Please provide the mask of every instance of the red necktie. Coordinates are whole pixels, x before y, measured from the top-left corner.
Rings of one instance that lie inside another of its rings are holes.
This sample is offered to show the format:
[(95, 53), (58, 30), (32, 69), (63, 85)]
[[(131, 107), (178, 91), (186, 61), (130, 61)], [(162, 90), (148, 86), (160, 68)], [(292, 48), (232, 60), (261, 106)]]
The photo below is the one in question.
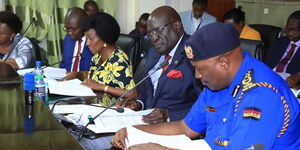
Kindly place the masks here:
[(290, 49), (285, 57), (278, 63), (276, 68), (276, 72), (283, 72), (284, 69), (287, 64), (291, 58), (294, 52), (297, 45), (296, 44), (292, 44)]
[(81, 38), (79, 41), (78, 39), (78, 44), (77, 55), (76, 55), (73, 67), (73, 70), (71, 71), (77, 72), (78, 71), (79, 63), (81, 49), (81, 45), (82, 41)]
[[(164, 61), (168, 62), (170, 60), (171, 56), (167, 54), (165, 54), (164, 58), (165, 56)], [(163, 72), (166, 71), (169, 66), (169, 64), (163, 68)]]

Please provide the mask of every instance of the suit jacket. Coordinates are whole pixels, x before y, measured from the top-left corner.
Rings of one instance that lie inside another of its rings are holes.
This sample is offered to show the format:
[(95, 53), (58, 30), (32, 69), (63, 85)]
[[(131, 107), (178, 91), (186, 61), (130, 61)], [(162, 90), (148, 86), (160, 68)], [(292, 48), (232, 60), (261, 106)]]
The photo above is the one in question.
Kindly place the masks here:
[[(287, 48), (290, 42), (291, 41), (287, 38), (289, 37), (281, 37), (273, 42), (270, 48), (267, 52), (267, 54), (264, 60), (265, 63), (272, 69), (279, 63)], [(296, 74), (294, 73), (300, 72), (300, 49), (299, 47), (297, 51), (294, 55), (292, 59), (287, 67), (286, 72), (292, 74)]]
[[(180, 15), (183, 26), (186, 33), (190, 35), (191, 33), (191, 27), (193, 14), (192, 10), (188, 10), (190, 11), (181, 12)], [(203, 22), (202, 20), (201, 24), (198, 29), (208, 24), (216, 22), (216, 18), (213, 16), (205, 12), (203, 14)]]
[[(73, 60), (72, 58), (74, 53), (74, 49), (76, 41), (72, 40), (68, 34), (65, 37), (63, 45), (63, 49), (62, 60), (59, 67), (62, 68), (64, 68), (68, 71), (66, 72), (70, 72), (73, 65), (72, 60)], [(85, 44), (83, 50), (83, 55), (80, 60), (79, 71), (88, 71), (90, 67), (91, 63), (91, 59), (93, 55), (89, 50), (85, 42)]]
[[(188, 36), (184, 35), (177, 48), (177, 49), (167, 70), (163, 72), (158, 80), (158, 84), (156, 90), (154, 98), (152, 93), (154, 92), (153, 85), (150, 78), (147, 78), (145, 82), (145, 89), (140, 94), (140, 98), (144, 103), (146, 108), (156, 108), (167, 109), (169, 114), (170, 120), (174, 121), (183, 119), (186, 114), (196, 100), (201, 91), (199, 86), (200, 82), (195, 78), (194, 73), (194, 68), (191, 64), (189, 60), (186, 56), (183, 45), (186, 40), (187, 40)], [(154, 67), (157, 63), (161, 55), (153, 48), (151, 48), (147, 55), (144, 73), (148, 75), (148, 71)], [(167, 74), (172, 70), (177, 70), (182, 72), (184, 78), (178, 78), (172, 79), (167, 77)]]

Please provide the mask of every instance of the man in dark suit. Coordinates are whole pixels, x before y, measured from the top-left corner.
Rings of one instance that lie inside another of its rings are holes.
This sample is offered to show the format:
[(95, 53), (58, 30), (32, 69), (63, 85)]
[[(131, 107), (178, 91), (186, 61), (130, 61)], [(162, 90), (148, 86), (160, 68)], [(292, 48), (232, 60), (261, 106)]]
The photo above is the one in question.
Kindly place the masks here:
[(148, 37), (154, 46), (155, 48), (150, 49), (147, 55), (145, 69), (145, 74), (149, 74), (157, 69), (162, 61), (167, 61), (169, 65), (157, 71), (145, 81), (146, 90), (140, 94), (140, 98), (143, 102), (146, 108), (158, 108), (148, 115), (143, 117), (143, 121), (150, 123), (162, 122), (161, 109), (168, 110), (168, 115), (172, 121), (183, 119), (197, 98), (201, 90), (199, 84), (194, 76), (194, 70), (184, 51), (183, 45), (188, 37), (184, 32), (180, 18), (177, 12), (172, 8), (165, 5), (154, 10), (151, 14), (147, 22), (147, 32)]
[(86, 37), (85, 37), (83, 32), (81, 29), (81, 24), (82, 22), (85, 18), (87, 16), (84, 10), (80, 8), (75, 7), (70, 9), (66, 15), (65, 20), (65, 25), (64, 29), (67, 33), (64, 40), (63, 48), (62, 61), (59, 66), (60, 68), (64, 68), (69, 72), (76, 71), (74, 72), (83, 71), (88, 71), (90, 67), (91, 63), (91, 59), (93, 55), (89, 50), (89, 49), (86, 45)]
[(265, 63), (276, 72), (283, 72), (291, 74), (286, 80), (288, 84), (292, 87), (293, 87), (297, 84), (296, 82), (297, 74), (299, 74), (300, 70), (300, 16), (300, 11), (296, 11), (290, 15), (287, 21), (287, 24), (285, 30), (287, 36), (283, 37), (280, 38), (273, 42), (272, 41), (273, 44), (267, 54), (265, 59)]

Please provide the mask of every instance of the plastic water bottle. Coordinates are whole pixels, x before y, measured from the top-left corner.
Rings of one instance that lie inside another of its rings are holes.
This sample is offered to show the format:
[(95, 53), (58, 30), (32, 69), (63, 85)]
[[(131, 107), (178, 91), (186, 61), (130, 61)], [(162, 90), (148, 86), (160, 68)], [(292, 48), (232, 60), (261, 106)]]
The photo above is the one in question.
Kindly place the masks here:
[(46, 97), (46, 88), (45, 83), (43, 79), (43, 76), (41, 75), (39, 75), (35, 77), (36, 81), (35, 85), (36, 91), (36, 98), (37, 96), (38, 100), (42, 100), (43, 103), (45, 103)]
[(36, 66), (33, 72), (34, 74), (35, 80), (37, 76), (41, 75), (43, 77), (44, 76), (44, 72), (42, 68), (41, 67), (41, 61), (36, 61)]
[(25, 104), (29, 105), (33, 105), (34, 94), (35, 90), (35, 83), (34, 74), (32, 73), (26, 73), (24, 76), (24, 82), (23, 86), (25, 93)]

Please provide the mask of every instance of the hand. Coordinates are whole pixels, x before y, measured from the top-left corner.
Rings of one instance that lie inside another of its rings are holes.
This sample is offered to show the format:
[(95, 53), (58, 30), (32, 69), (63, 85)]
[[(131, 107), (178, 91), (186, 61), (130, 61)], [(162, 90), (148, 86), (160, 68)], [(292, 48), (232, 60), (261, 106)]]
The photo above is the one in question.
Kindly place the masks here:
[(289, 76), (286, 80), (287, 84), (292, 88), (294, 88), (300, 81), (300, 73), (296, 73), (296, 74)]
[(57, 81), (65, 81), (75, 79), (77, 76), (77, 72), (68, 72), (70, 73), (66, 73), (68, 74), (63, 78)]
[(126, 128), (123, 128), (119, 130), (115, 133), (115, 135), (112, 140), (111, 142), (113, 146), (117, 147), (118, 148), (124, 149), (126, 148), (125, 139), (126, 137), (127, 139), (127, 132)]
[(82, 83), (82, 85), (86, 86), (94, 90), (102, 91), (104, 90), (99, 90), (104, 88), (104, 85), (102, 85), (95, 81), (89, 78), (85, 79)]
[(135, 111), (137, 111), (141, 110), (141, 105), (138, 101), (134, 100), (126, 100), (122, 99), (122, 100), (118, 102), (113, 106), (118, 107), (124, 107), (129, 108)]
[(166, 122), (167, 120), (168, 115), (167, 110), (166, 110), (155, 108), (152, 112), (147, 115), (143, 116), (143, 121), (146, 123), (148, 123), (152, 124), (157, 123)]
[(145, 144), (140, 144), (129, 147), (129, 150), (165, 150), (168, 148), (155, 143), (143, 143)]

